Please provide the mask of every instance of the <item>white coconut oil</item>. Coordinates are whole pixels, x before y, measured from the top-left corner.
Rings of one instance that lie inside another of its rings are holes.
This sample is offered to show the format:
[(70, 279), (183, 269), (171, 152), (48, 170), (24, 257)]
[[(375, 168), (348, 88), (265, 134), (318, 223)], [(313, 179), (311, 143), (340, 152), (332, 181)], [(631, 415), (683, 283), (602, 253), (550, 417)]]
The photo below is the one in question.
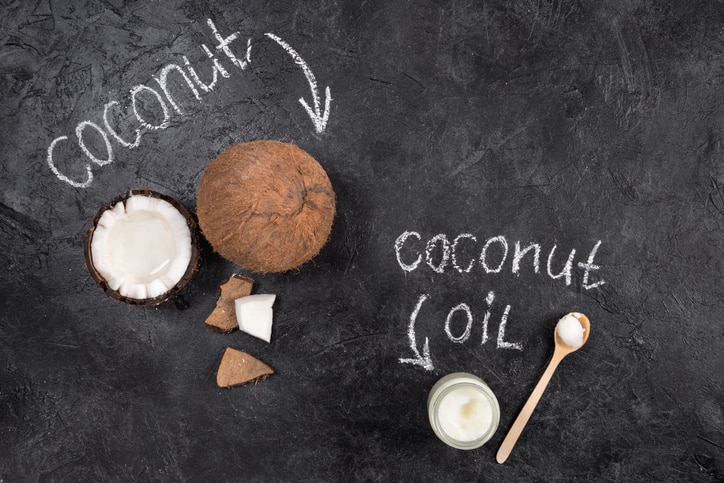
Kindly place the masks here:
[(500, 411), (498, 401), (488, 386), (479, 378), (469, 373), (453, 373), (442, 378), (434, 385), (429, 394), (428, 401), (428, 414), (433, 431), (442, 441), (451, 446), (460, 449), (473, 449), (481, 446), (491, 438), (495, 432), (499, 423)]
[(568, 314), (560, 319), (557, 325), (557, 332), (560, 339), (567, 345), (573, 348), (577, 348), (582, 345), (585, 332), (584, 328), (581, 324), (576, 316), (578, 314)]

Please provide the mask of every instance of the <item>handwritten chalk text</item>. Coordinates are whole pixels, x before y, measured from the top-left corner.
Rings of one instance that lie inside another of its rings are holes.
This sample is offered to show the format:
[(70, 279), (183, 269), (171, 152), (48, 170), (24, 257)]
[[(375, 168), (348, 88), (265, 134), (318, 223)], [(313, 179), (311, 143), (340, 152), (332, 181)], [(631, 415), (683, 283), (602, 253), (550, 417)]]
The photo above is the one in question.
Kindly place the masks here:
[[(468, 304), (463, 302), (456, 305), (450, 309), (443, 325), (444, 331), (451, 343), (465, 344), (471, 337), (475, 320), (472, 310)], [(409, 320), (408, 331), (408, 337), (409, 345), (414, 357), (408, 358), (399, 358), (400, 363), (418, 365), (429, 371), (434, 370), (429, 344), (429, 337), (425, 338), (422, 353), (418, 350), (416, 340), (416, 323), (423, 305), (431, 297), (426, 294), (420, 295)], [(500, 318), (498, 325), (496, 344), (497, 349), (509, 349), (522, 351), (524, 346), (520, 343), (506, 341), (506, 331), (511, 305), (506, 305)], [(491, 319), (491, 311), (495, 297), (494, 291), (489, 291), (485, 300), (487, 308), (483, 317), (479, 324), (481, 332), (479, 345), (485, 345), (490, 338), (489, 333), (489, 327)], [(455, 320), (460, 318), (461, 314), (465, 323), (462, 331), (453, 327)]]
[[(605, 285), (605, 281), (596, 273), (597, 280), (592, 281), (592, 275), (602, 268), (594, 262), (602, 241), (598, 241), (589, 252), (586, 260), (575, 263), (577, 250), (558, 251), (558, 244), (554, 243), (548, 248), (537, 242), (523, 244), (519, 241), (511, 242), (503, 235), (491, 236), (484, 240), (471, 233), (462, 233), (452, 237), (442, 233), (424, 237), (417, 231), (404, 231), (395, 239), (394, 250), (397, 263), (404, 272), (409, 273), (418, 270), (430, 270), (435, 274), (468, 274), (477, 269), (479, 273), (492, 274), (501, 274), (508, 271), (517, 278), (523, 270), (529, 270), (534, 274), (544, 274), (554, 280), (562, 280), (566, 286), (571, 285), (574, 267), (582, 269), (583, 274), (581, 282), (582, 289), (589, 290)], [(506, 331), (512, 307), (507, 303), (501, 312), (492, 310), (496, 295), (490, 289), (485, 300), (485, 312), (481, 319), (475, 317), (473, 308), (466, 302), (459, 302), (450, 308), (444, 322), (440, 321), (440, 327), (452, 344), (470, 344), (476, 333), (480, 344), (484, 346), (491, 338), (492, 313), (497, 312), (500, 318), (497, 327), (496, 348), (523, 351), (523, 343), (506, 341)], [(431, 298), (427, 293), (419, 296), (408, 322), (408, 341), (413, 357), (399, 357), (399, 363), (418, 365), (428, 371), (434, 370), (429, 337), (425, 336), (421, 351), (417, 346), (416, 324), (424, 305)], [(541, 267), (541, 255), (544, 255), (545, 267)]]
[[(168, 63), (153, 78), (154, 83), (136, 85), (129, 90), (132, 127), (124, 129), (130, 133), (125, 133), (113, 122), (114, 114), (126, 114), (118, 100), (110, 100), (103, 106), (102, 125), (89, 119), (77, 124), (75, 131), (77, 145), (88, 160), (82, 161), (82, 167), (70, 156), (63, 158), (58, 144), (73, 142), (65, 135), (56, 137), (47, 148), (47, 165), (58, 179), (76, 188), (86, 188), (94, 181), (93, 166), (103, 167), (114, 161), (114, 142), (126, 149), (134, 149), (140, 146), (143, 135), (148, 132), (168, 129), (173, 115), (185, 115), (181, 99), (193, 97), (198, 104), (204, 101), (204, 94), (210, 93), (218, 86), (221, 79), (230, 79), (234, 67), (245, 72), (251, 61), (251, 38), (247, 39), (245, 48), (240, 55), (239, 31), (226, 36), (221, 34), (212, 20), (206, 20), (216, 43), (212, 48), (202, 43), (201, 48), (211, 64), (208, 76), (200, 74), (185, 55), (181, 56), (184, 64)], [(287, 43), (271, 32), (264, 35), (283, 47), (303, 70), (311, 89), (313, 108), (303, 99), (298, 100), (309, 116), (318, 134), (324, 133), (329, 117), (331, 98), (329, 86), (325, 90), (326, 95), (323, 110), (314, 74), (298, 53)], [(101, 152), (92, 152), (90, 137), (103, 142), (93, 149)], [(220, 59), (230, 63), (233, 67), (225, 66)]]
[[(427, 267), (436, 273), (442, 274), (453, 269), (460, 273), (470, 273), (478, 264), (485, 273), (492, 274), (502, 273), (509, 259), (511, 273), (516, 276), (520, 276), (522, 264), (526, 258), (530, 259), (529, 263), (533, 273), (537, 274), (541, 272), (541, 254), (543, 249), (541, 244), (534, 242), (523, 246), (520, 241), (515, 241), (512, 248), (505, 236), (499, 235), (488, 238), (481, 246), (476, 236), (469, 233), (463, 233), (451, 238), (444, 234), (433, 235), (424, 243), (419, 232), (413, 231), (405, 231), (396, 240), (394, 246), (396, 259), (400, 268), (406, 272), (410, 272)], [(569, 286), (572, 282), (572, 278), (576, 249), (571, 249), (567, 256), (563, 255), (565, 261), (561, 262), (561, 254), (557, 252), (558, 246), (555, 242), (548, 251), (545, 267), (545, 273), (554, 280), (561, 279)], [(593, 262), (601, 244), (600, 239), (590, 251), (585, 262), (578, 262), (576, 266), (583, 269), (582, 288), (589, 290), (605, 284), (605, 280), (591, 281), (591, 274), (601, 268)]]
[[(210, 92), (216, 87), (219, 75), (223, 78), (229, 78), (230, 74), (220, 63), (216, 56), (219, 52), (223, 53), (232, 64), (242, 70), (246, 69), (251, 60), (251, 39), (247, 39), (245, 54), (240, 59), (231, 49), (231, 43), (238, 39), (239, 31), (225, 37), (221, 35), (212, 20), (208, 18), (207, 22), (217, 43), (213, 51), (204, 44), (202, 48), (212, 63), (212, 80), (208, 85), (202, 81), (186, 56), (182, 56), (186, 69), (174, 63), (166, 65), (154, 79), (156, 88), (144, 84), (136, 85), (130, 89), (131, 107), (139, 127), (135, 129), (133, 141), (129, 141), (123, 138), (112, 124), (109, 114), (119, 106), (119, 101), (112, 100), (105, 104), (102, 117), (105, 130), (90, 120), (80, 121), (75, 130), (78, 146), (92, 163), (100, 167), (110, 164), (113, 160), (113, 149), (111, 138), (125, 148), (133, 149), (139, 147), (144, 132), (167, 129), (172, 115), (169, 106), (176, 114), (183, 115), (183, 110), (176, 98), (178, 93), (172, 93), (169, 84), (169, 76), (179, 76), (181, 84), (185, 83), (197, 101), (203, 101), (199, 91)], [(54, 154), (58, 143), (68, 141), (68, 136), (60, 136), (52, 141), (47, 151), (47, 163), (53, 173), (61, 180), (77, 188), (86, 188), (93, 182), (93, 174), (91, 163), (85, 163), (85, 176), (73, 179), (58, 169)], [(146, 101), (150, 100), (155, 102), (158, 115), (163, 120), (154, 122), (143, 117), (138, 108), (141, 95), (145, 95)], [(106, 152), (100, 157), (90, 151), (86, 144), (86, 133), (89, 129), (95, 131), (102, 138)]]

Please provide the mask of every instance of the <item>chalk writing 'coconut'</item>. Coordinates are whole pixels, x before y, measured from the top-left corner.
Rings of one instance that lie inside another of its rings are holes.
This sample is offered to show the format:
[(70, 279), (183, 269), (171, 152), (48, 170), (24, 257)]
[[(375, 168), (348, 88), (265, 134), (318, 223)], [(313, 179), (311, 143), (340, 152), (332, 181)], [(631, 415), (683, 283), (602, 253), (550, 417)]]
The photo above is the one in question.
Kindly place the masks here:
[[(102, 116), (102, 126), (90, 120), (80, 121), (75, 130), (78, 147), (89, 161), (84, 164), (81, 176), (71, 176), (58, 167), (56, 152), (60, 143), (70, 142), (68, 136), (59, 136), (52, 141), (47, 149), (47, 163), (50, 169), (60, 180), (77, 188), (85, 188), (91, 185), (94, 177), (92, 166), (104, 167), (114, 161), (114, 143), (131, 150), (140, 146), (143, 135), (147, 132), (168, 129), (172, 115), (184, 115), (184, 110), (179, 99), (181, 92), (174, 92), (169, 83), (171, 77), (178, 81), (175, 90), (188, 88), (187, 94), (191, 94), (196, 101), (203, 102), (203, 95), (211, 92), (218, 86), (221, 79), (229, 79), (232, 74), (221, 62), (220, 57), (243, 72), (251, 62), (251, 38), (247, 39), (245, 49), (239, 53), (239, 31), (224, 37), (210, 18), (206, 20), (216, 43), (212, 48), (202, 43), (201, 48), (211, 63), (210, 80), (205, 80), (185, 55), (182, 56), (183, 66), (172, 63), (165, 65), (153, 79), (154, 85), (140, 84), (130, 88), (130, 106), (133, 114), (132, 119), (138, 127), (131, 128), (132, 134), (122, 134), (113, 122), (113, 113), (122, 111), (118, 100), (111, 100), (105, 104)], [(282, 46), (302, 68), (312, 91), (314, 110), (301, 98), (300, 102), (309, 115), (317, 133), (323, 133), (328, 122), (331, 97), (327, 86), (325, 108), (322, 112), (315, 78), (308, 66), (291, 46), (273, 34), (267, 32), (268, 37)], [(88, 135), (99, 136), (102, 141), (102, 153), (93, 153), (88, 146)], [(73, 160), (66, 160), (65, 165), (70, 166)], [(140, 110), (139, 105), (144, 105), (144, 111)]]
[[(534, 274), (540, 273), (540, 259), (542, 248), (541, 243), (533, 242), (523, 246), (516, 240), (512, 250), (506, 237), (499, 235), (488, 238), (480, 249), (477, 237), (469, 233), (464, 233), (456, 236), (451, 243), (447, 234), (436, 234), (423, 244), (421, 234), (415, 231), (404, 231), (396, 240), (394, 246), (395, 254), (399, 267), (406, 272), (410, 272), (427, 267), (436, 273), (442, 274), (452, 268), (461, 274), (470, 273), (478, 264), (486, 274), (497, 274), (503, 271), (509, 259), (511, 273), (516, 276), (520, 276), (521, 266), (527, 254)], [(558, 246), (555, 242), (548, 251), (545, 273), (554, 280), (562, 279), (568, 287), (572, 282), (573, 271), (576, 249), (571, 249), (560, 268), (556, 268), (561, 262)], [(583, 269), (582, 288), (589, 290), (605, 284), (605, 280), (591, 281), (592, 272), (599, 271), (600, 267), (593, 262), (601, 244), (600, 239), (590, 251), (586, 262), (577, 262), (577, 267)]]

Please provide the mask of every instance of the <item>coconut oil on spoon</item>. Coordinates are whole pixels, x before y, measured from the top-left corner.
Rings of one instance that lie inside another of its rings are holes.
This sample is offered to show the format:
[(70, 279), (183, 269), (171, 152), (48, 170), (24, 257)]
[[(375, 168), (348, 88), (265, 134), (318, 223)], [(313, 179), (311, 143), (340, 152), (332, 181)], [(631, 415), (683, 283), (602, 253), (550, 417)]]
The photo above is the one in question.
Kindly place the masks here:
[(558, 365), (565, 356), (581, 348), (586, 342), (590, 334), (590, 320), (583, 314), (574, 312), (568, 314), (559, 320), (554, 333), (555, 347), (553, 356), (547, 368), (511, 427), (500, 447), (496, 457), (497, 462), (502, 464), (506, 461), (541, 397)]

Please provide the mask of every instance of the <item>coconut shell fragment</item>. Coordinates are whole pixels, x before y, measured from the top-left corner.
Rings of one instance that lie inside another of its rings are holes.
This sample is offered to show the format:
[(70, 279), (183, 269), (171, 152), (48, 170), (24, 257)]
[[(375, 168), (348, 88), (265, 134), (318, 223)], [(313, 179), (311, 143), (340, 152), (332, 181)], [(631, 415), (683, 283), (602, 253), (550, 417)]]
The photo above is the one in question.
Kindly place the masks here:
[(212, 246), (219, 254), (246, 269), (261, 273), (287, 271), (298, 267), (316, 256), (329, 238), (335, 212), (335, 195), (327, 174), (314, 158), (295, 145), (276, 141), (264, 140), (238, 144), (226, 150), (207, 166), (201, 181), (197, 198), (197, 213), (201, 230)]
[(232, 387), (242, 385), (246, 383), (263, 379), (274, 373), (274, 370), (266, 364), (245, 352), (227, 347), (222, 357), (217, 375), (217, 385), (220, 387)]
[(205, 321), (206, 327), (216, 332), (227, 334), (239, 328), (235, 312), (235, 299), (250, 295), (253, 284), (253, 280), (249, 278), (234, 274), (221, 286), (221, 292), (214, 309)]

